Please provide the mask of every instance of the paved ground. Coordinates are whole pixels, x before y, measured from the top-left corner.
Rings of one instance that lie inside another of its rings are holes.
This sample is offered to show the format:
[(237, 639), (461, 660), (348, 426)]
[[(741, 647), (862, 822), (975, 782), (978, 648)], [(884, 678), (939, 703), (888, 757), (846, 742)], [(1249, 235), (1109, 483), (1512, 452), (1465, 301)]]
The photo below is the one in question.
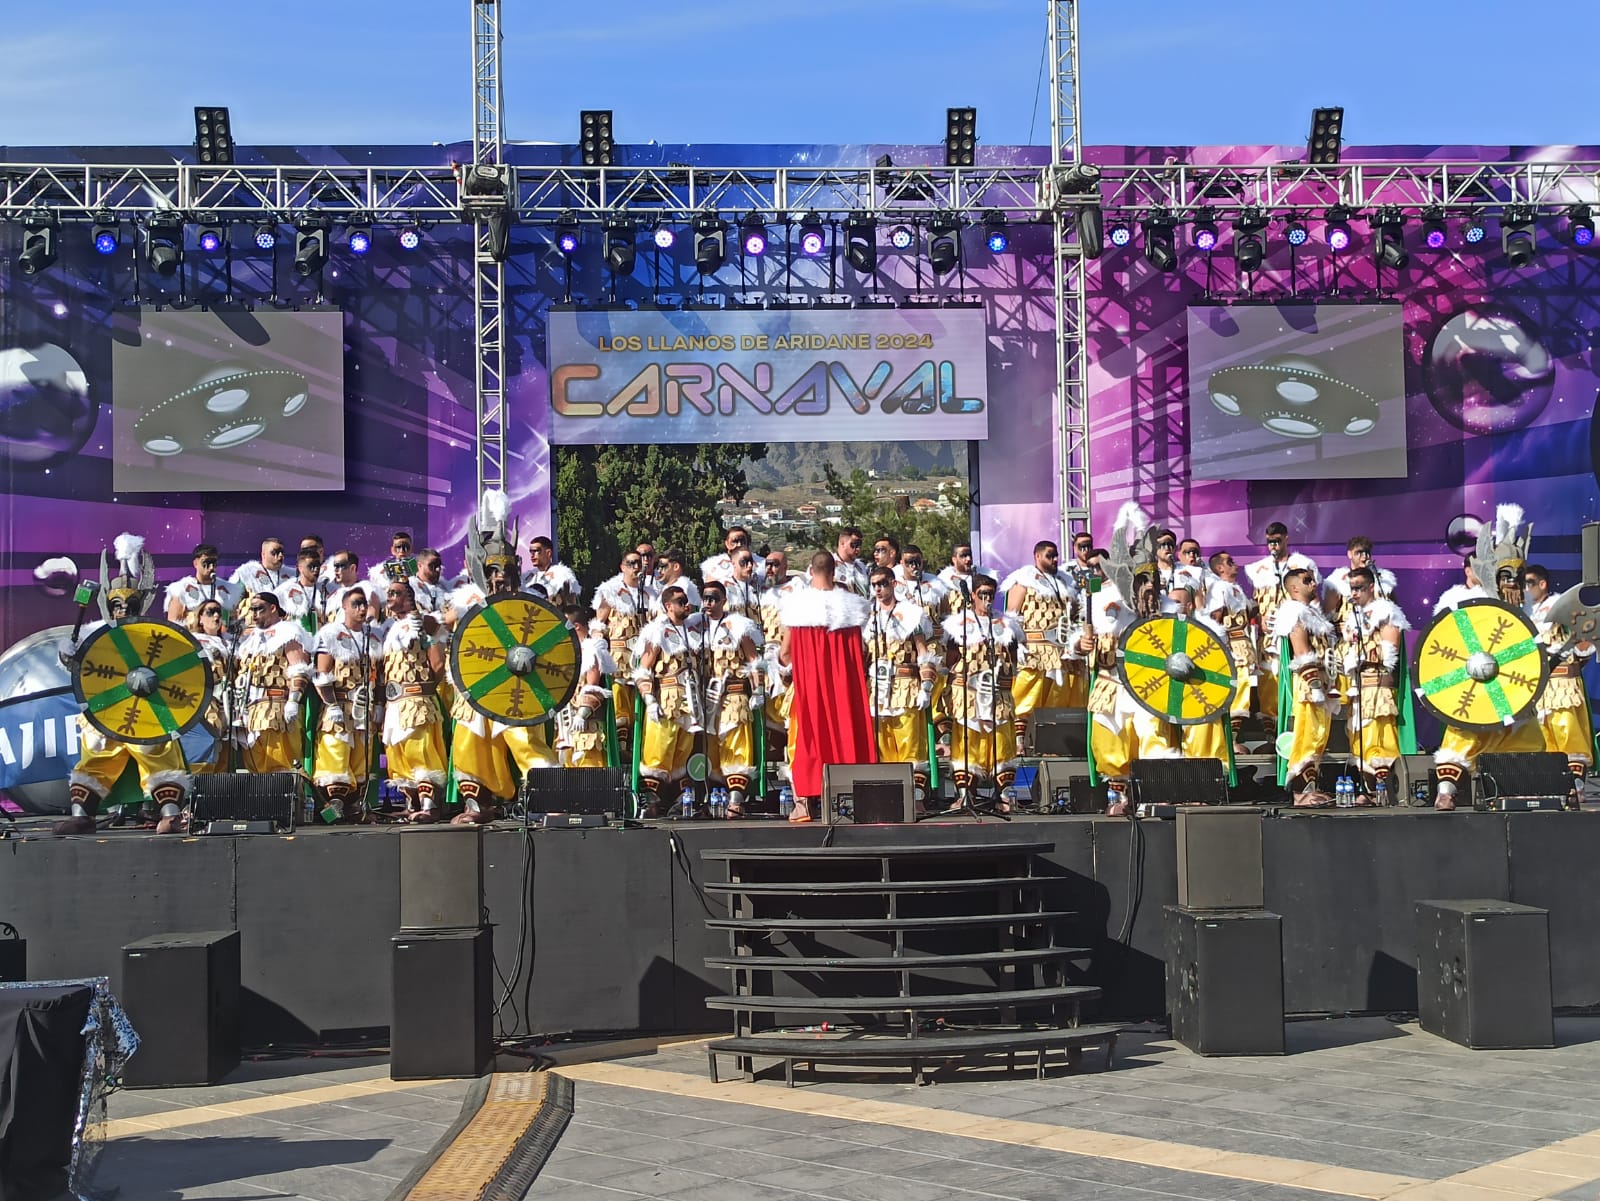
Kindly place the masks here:
[[(1154, 1034), (1125, 1036), (1116, 1070), (1038, 1080), (997, 1072), (961, 1072), (921, 1089), (902, 1075), (861, 1076), (828, 1069), (791, 1091), (777, 1081), (708, 1083), (700, 1046), (680, 1043), (652, 1054), (558, 1067), (576, 1084), (576, 1116), (529, 1196), (560, 1201), (724, 1201), (1163, 1201), (1168, 1198), (1310, 1201), (1350, 1197), (1404, 1201), (1600, 1201), (1600, 1019), (1561, 1019), (1554, 1051), (1474, 1052), (1377, 1018), (1289, 1025), (1289, 1056), (1263, 1059), (1203, 1059)], [(136, 1201), (300, 1197), (322, 1201), (380, 1201), (457, 1114), (465, 1083), (393, 1085), (381, 1060), (304, 1060), (245, 1067), (218, 1088), (118, 1094), (99, 1182)]]

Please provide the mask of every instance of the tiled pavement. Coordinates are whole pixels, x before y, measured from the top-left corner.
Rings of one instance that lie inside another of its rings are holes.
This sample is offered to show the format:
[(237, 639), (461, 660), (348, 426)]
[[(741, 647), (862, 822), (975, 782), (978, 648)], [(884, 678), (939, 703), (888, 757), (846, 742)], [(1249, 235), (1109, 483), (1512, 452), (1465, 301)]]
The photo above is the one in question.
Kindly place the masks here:
[[(919, 1089), (902, 1072), (866, 1077), (826, 1068), (791, 1091), (779, 1081), (708, 1083), (699, 1044), (671, 1045), (654, 1054), (557, 1068), (576, 1082), (576, 1114), (529, 1196), (534, 1199), (727, 1201), (1160, 1201), (1170, 1198), (1306, 1201), (1356, 1197), (1402, 1201), (1600, 1201), (1600, 1073), (1600, 1071), (1600, 1019), (1558, 1019), (1556, 1050), (1478, 1053), (1379, 1019), (1292, 1023), (1287, 1057), (1205, 1060), (1154, 1034), (1124, 1036), (1116, 1071), (1034, 1078), (966, 1070)], [(382, 1060), (319, 1060), (248, 1066), (215, 1089), (119, 1093), (99, 1181), (132, 1201), (301, 1197), (322, 1201), (380, 1201), (456, 1116), (466, 1083), (391, 1085)]]

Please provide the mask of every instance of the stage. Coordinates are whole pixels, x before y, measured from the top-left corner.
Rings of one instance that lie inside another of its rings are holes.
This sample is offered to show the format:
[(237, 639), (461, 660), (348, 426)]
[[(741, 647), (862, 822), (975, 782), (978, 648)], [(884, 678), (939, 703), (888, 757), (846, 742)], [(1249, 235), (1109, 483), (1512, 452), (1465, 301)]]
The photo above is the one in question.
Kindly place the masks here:
[[(151, 934), (237, 928), (242, 940), (244, 1042), (249, 1047), (383, 1038), (390, 1021), (390, 938), (399, 926), (399, 827), (319, 828), (288, 836), (166, 837), (119, 831), (63, 840), (29, 829), (0, 843), (0, 915), (26, 939), (32, 979), (109, 975), (118, 987), (122, 945)], [(1283, 917), (1285, 1007), (1291, 1014), (1404, 1012), (1416, 1009), (1413, 901), (1485, 897), (1548, 908), (1554, 1005), (1565, 1011), (1600, 1009), (1600, 893), (1590, 885), (1600, 854), (1600, 812), (1451, 812), (1398, 808), (1376, 811), (1265, 811), (1261, 814), (1266, 906)], [(829, 828), (754, 819), (728, 822), (652, 822), (640, 827), (545, 831), (493, 826), (484, 835), (486, 905), (495, 928), (495, 960), (509, 990), (497, 1033), (508, 1035), (586, 1031), (720, 1031), (725, 1021), (702, 1002), (727, 988), (726, 974), (705, 969), (704, 956), (727, 953), (726, 936), (702, 925), (722, 904), (698, 891), (722, 867), (702, 861), (706, 848), (820, 846)], [(1079, 915), (1059, 932), (1060, 941), (1090, 949), (1081, 978), (1105, 993), (1091, 1020), (1156, 1020), (1163, 1014), (1163, 906), (1177, 903), (1175, 821), (1094, 816), (1019, 817), (1009, 822), (956, 819), (832, 830), (833, 844), (1049, 841), (1042, 869), (1066, 877), (1061, 906)]]

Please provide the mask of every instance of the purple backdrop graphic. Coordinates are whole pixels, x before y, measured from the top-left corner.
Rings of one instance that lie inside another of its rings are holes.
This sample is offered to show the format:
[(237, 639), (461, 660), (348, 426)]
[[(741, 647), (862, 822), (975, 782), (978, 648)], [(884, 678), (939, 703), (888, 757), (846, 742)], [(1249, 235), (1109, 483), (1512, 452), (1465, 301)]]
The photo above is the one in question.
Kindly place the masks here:
[[(136, 279), (133, 237), (109, 260), (92, 253), (85, 226), (64, 229), (60, 262), (35, 277), (21, 276), (9, 251), (0, 265), (0, 469), (7, 495), (0, 527), (0, 646), (71, 617), (70, 584), (122, 528), (146, 533), (166, 581), (187, 570), (190, 547), (201, 539), (223, 546), (227, 568), (251, 555), (263, 534), (321, 533), (331, 547), (381, 550), (391, 529), (409, 528), (458, 567), (464, 528), (475, 502), (471, 248), (459, 228), (435, 227), (409, 252), (381, 225), (371, 254), (359, 261), (336, 249), (320, 282), (299, 280), (237, 225), (229, 260), (191, 253), (179, 280)], [(1178, 273), (1156, 272), (1131, 245), (1089, 264), (1089, 374), (1095, 529), (1104, 536), (1119, 503), (1135, 497), (1161, 520), (1201, 539), (1207, 549), (1257, 547), (1267, 521), (1286, 520), (1299, 546), (1332, 567), (1352, 532), (1374, 536), (1380, 562), (1400, 572), (1405, 603), (1417, 618), (1453, 568), (1461, 538), (1501, 500), (1524, 503), (1535, 526), (1535, 556), (1569, 583), (1578, 559), (1578, 524), (1597, 515), (1594, 336), (1600, 325), (1600, 269), (1595, 258), (1546, 237), (1532, 265), (1508, 268), (1493, 230), (1481, 246), (1424, 250), (1412, 231), (1411, 266), (1376, 278), (1365, 225), (1356, 223), (1356, 246), (1336, 260), (1313, 238), (1292, 263), (1276, 228), (1253, 286), (1258, 300), (1389, 296), (1403, 307), (1406, 475), (1387, 479), (1324, 478), (1316, 466), (1302, 478), (1242, 482), (1200, 479), (1192, 464), (1193, 405), (1211, 403), (1190, 385), (1188, 309), (1232, 292), (1231, 255), (1185, 253)], [(345, 485), (343, 492), (118, 494), (113, 488), (110, 379), (117, 317), (139, 291), (148, 307), (246, 305), (341, 311), (344, 343)], [(1016, 225), (1006, 252), (989, 254), (977, 229), (966, 230), (962, 268), (940, 277), (926, 270), (919, 242), (900, 252), (881, 241), (875, 279), (841, 273), (841, 291), (889, 305), (916, 295), (981, 306), (989, 340), (989, 435), (975, 453), (982, 562), (1004, 569), (1020, 564), (1057, 522), (1051, 245), (1047, 227)], [(569, 262), (550, 245), (551, 230), (517, 226), (507, 270), (508, 479), (523, 530), (549, 530), (546, 315), (568, 293), (584, 303), (754, 302), (776, 292), (808, 300), (825, 289), (794, 284), (775, 254), (704, 290), (684, 245), (662, 256), (662, 275), (612, 280), (589, 245)], [(619, 147), (629, 165), (867, 165), (886, 152), (900, 165), (941, 161), (939, 147), (853, 146)], [(1271, 164), (1296, 156), (1293, 147), (1092, 148), (1098, 162)], [(466, 153), (460, 146), (257, 149), (258, 161), (443, 164)], [(1600, 160), (1596, 148), (1346, 148), (1345, 159)], [(986, 147), (979, 164), (1044, 164), (1045, 148)], [(0, 152), (10, 162), (85, 162), (85, 151), (11, 148)], [(93, 161), (169, 162), (174, 149), (96, 150)], [(513, 157), (528, 163), (573, 162), (572, 147), (513, 146)]]

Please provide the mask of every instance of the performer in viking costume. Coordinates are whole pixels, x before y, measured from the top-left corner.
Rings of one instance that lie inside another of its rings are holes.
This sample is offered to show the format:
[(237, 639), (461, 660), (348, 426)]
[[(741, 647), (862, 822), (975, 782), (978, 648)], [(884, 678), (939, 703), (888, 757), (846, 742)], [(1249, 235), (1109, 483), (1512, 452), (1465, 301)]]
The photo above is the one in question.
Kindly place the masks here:
[[(898, 600), (910, 602), (924, 610), (931, 622), (937, 622), (950, 612), (949, 597), (952, 588), (939, 575), (925, 570), (925, 560), (921, 548), (908, 544), (895, 571), (895, 594)], [(872, 597), (875, 604), (880, 598)]]
[[(1175, 569), (1164, 609), (1172, 615), (1202, 627), (1216, 638), (1225, 648), (1228, 644), (1226, 628), (1201, 607), (1208, 590), (1203, 574), (1198, 567), (1180, 565)], [(1231, 764), (1229, 713), (1224, 709), (1211, 719), (1176, 726), (1171, 736), (1181, 757), (1217, 759), (1226, 767)]]
[(1270, 719), (1278, 716), (1279, 684), (1279, 668), (1275, 630), (1275, 610), (1287, 597), (1286, 579), (1290, 571), (1309, 570), (1316, 581), (1321, 579), (1316, 565), (1307, 555), (1290, 550), (1287, 526), (1275, 521), (1267, 527), (1265, 537), (1268, 555), (1245, 566), (1244, 570), (1259, 617), (1262, 647), (1261, 666), (1262, 672), (1257, 685), (1257, 705), (1260, 712)]
[(324, 626), (314, 639), (316, 671), (311, 681), (321, 703), (318, 719), (313, 783), (325, 793), (331, 806), (338, 810), (341, 822), (360, 823), (366, 816), (363, 794), (373, 770), (382, 717), (381, 704), (374, 704), (381, 684), (383, 631), (367, 621), (368, 605), (364, 590), (352, 587), (343, 593), (340, 619)]
[[(259, 559), (247, 561), (234, 571), (228, 580), (240, 598), (239, 612), (246, 626), (254, 624), (250, 610), (243, 603), (260, 592), (271, 592), (275, 597), (279, 587), (296, 577), (294, 570), (285, 565), (285, 546), (280, 538), (268, 537), (261, 542)], [(280, 600), (280, 612), (284, 603)]]
[(219, 578), (217, 571), (219, 556), (216, 546), (203, 543), (195, 546), (192, 556), (193, 572), (168, 586), (165, 594), (167, 619), (194, 632), (199, 629), (198, 611), (204, 602), (213, 601), (221, 604), (230, 620), (241, 596), (241, 591), (230, 583)]
[[(1349, 744), (1363, 775), (1373, 777), (1376, 792), (1392, 800), (1395, 796), (1390, 782), (1393, 766), (1404, 750), (1401, 719), (1411, 697), (1404, 683), (1405, 670), (1403, 632), (1411, 628), (1402, 610), (1391, 600), (1378, 595), (1376, 577), (1371, 568), (1357, 566), (1345, 573), (1341, 595), (1344, 599), (1340, 629), (1341, 660), (1348, 698), (1346, 719)], [(1358, 805), (1367, 798), (1364, 787), (1357, 792)]]
[(209, 762), (190, 764), (193, 774), (223, 773), (233, 770), (234, 739), (233, 716), (233, 691), (236, 663), (237, 641), (226, 626), (233, 608), (220, 599), (206, 599), (193, 612), (198, 625), (193, 634), (207, 659), (212, 679), (212, 696), (202, 720), (215, 739), (215, 750)]
[(242, 728), (239, 733), (244, 766), (252, 773), (303, 772), (302, 702), (311, 685), (313, 637), (285, 616), (274, 592), (256, 592), (246, 602), (253, 627), (244, 632), (237, 647), (237, 679), (243, 698)]
[(418, 824), (431, 824), (439, 819), (446, 782), (447, 766), (443, 714), (438, 695), (438, 683), (445, 671), (445, 648), (436, 620), (418, 610), (414, 586), (410, 581), (390, 581), (386, 588), (386, 606), (391, 618), (383, 637), (381, 672), (385, 702), (381, 724), (388, 778), (396, 782), (404, 799), (408, 820)]
[(1551, 592), (1548, 571), (1540, 565), (1531, 564), (1522, 569), (1528, 614), (1538, 628), (1540, 641), (1550, 657), (1549, 679), (1538, 701), (1537, 712), (1546, 750), (1564, 754), (1574, 781), (1572, 803), (1580, 800), (1583, 784), (1593, 763), (1593, 726), (1582, 678), (1582, 666), (1597, 653), (1594, 643), (1579, 636), (1571, 626), (1575, 609), (1581, 606), (1577, 589), (1558, 595)]
[[(729, 577), (724, 580), (726, 591), (725, 612), (740, 616), (760, 625), (762, 620), (761, 614), (764, 589), (756, 569), (757, 558), (746, 545), (733, 551)], [(712, 581), (707, 578), (704, 583), (708, 584)]]
[(1337, 802), (1319, 787), (1318, 774), (1331, 729), (1336, 700), (1330, 693), (1333, 683), (1327, 679), (1326, 668), (1329, 647), (1334, 643), (1335, 629), (1315, 604), (1319, 584), (1312, 568), (1289, 568), (1283, 575), (1284, 597), (1273, 610), (1271, 633), (1278, 656), (1280, 764), (1280, 782), (1295, 792), (1294, 806), (1305, 808), (1330, 808)]
[(605, 708), (608, 697), (607, 679), (618, 676), (618, 666), (610, 651), (606, 627), (600, 623), (592, 609), (582, 607), (574, 616), (574, 628), (581, 640), (581, 654), (578, 685), (572, 700), (562, 713), (559, 749), (565, 749), (567, 767), (599, 768), (611, 765), (613, 749), (608, 746)]
[(712, 782), (724, 784), (729, 792), (728, 817), (742, 817), (752, 778), (760, 766), (757, 760), (757, 725), (765, 698), (765, 661), (762, 654), (763, 638), (760, 627), (746, 616), (726, 611), (727, 583), (708, 580), (703, 587), (699, 655), (696, 678), (700, 685)]
[(581, 586), (571, 569), (556, 559), (552, 541), (547, 537), (540, 535), (530, 539), (529, 552), (532, 567), (522, 581), (523, 590), (543, 597), (558, 608), (564, 604), (576, 604), (580, 600)]
[(610, 657), (615, 666), (611, 673), (613, 706), (619, 739), (627, 745), (626, 751), (631, 754), (631, 740), (636, 713), (636, 692), (632, 680), (638, 636), (649, 619), (650, 611), (659, 604), (661, 586), (643, 572), (643, 556), (636, 550), (622, 555), (619, 573), (602, 583), (594, 594), (593, 605), (598, 621), (606, 630)]
[[(100, 806), (131, 761), (136, 767), (143, 796), (158, 811), (157, 833), (173, 833), (184, 829), (183, 810), (191, 785), (191, 777), (176, 737), (148, 746), (122, 740), (109, 735), (79, 715), (80, 754), (67, 782), (71, 815), (53, 827), (57, 835), (93, 834)], [(60, 650), (61, 661), (70, 668), (80, 661), (92, 638), (103, 629), (141, 618), (157, 596), (153, 558), (145, 551), (143, 537), (125, 532), (114, 539), (112, 551), (118, 565), (117, 575), (111, 577), (106, 551), (101, 554), (101, 586), (97, 598), (103, 618), (81, 629)]]
[(1391, 599), (1395, 596), (1396, 579), (1392, 571), (1377, 567), (1373, 560), (1372, 540), (1364, 535), (1356, 535), (1347, 540), (1346, 549), (1348, 563), (1330, 572), (1323, 582), (1322, 606), (1326, 615), (1337, 625), (1341, 620), (1344, 607), (1350, 597), (1348, 578), (1354, 570), (1365, 569), (1373, 574), (1376, 599)]
[(897, 599), (897, 580), (889, 568), (875, 567), (869, 575), (874, 600), (868, 622), (863, 631), (870, 709), (873, 717), (879, 761), (912, 763), (918, 804), (926, 804), (931, 777), (929, 751), (929, 712), (942, 655), (930, 647), (932, 627), (928, 611), (909, 600)]
[(1001, 584), (1007, 614), (1023, 629), (1023, 641), (1013, 689), (1016, 731), (1020, 741), (1028, 716), (1038, 709), (1059, 708), (1082, 703), (1083, 697), (1073, 697), (1068, 681), (1082, 679), (1079, 673), (1068, 673), (1065, 661), (1070, 654), (1077, 604), (1077, 588), (1069, 574), (1058, 569), (1059, 554), (1055, 542), (1042, 541), (1035, 544), (1033, 565), (1011, 573)]
[(1018, 747), (1014, 683), (1018, 650), (1023, 645), (1024, 631), (1012, 615), (993, 617), (998, 588), (991, 576), (977, 576), (971, 590), (971, 607), (946, 618), (943, 624), (948, 682), (947, 699), (952, 721), (950, 747), (951, 776), (956, 792), (956, 809), (972, 805), (977, 787), (988, 779), (1001, 792), (1013, 782), (1018, 764)]
[[(1499, 504), (1494, 521), (1481, 526), (1473, 554), (1466, 563), (1466, 583), (1447, 590), (1436, 605), (1435, 614), (1460, 607), (1464, 602), (1483, 597), (1497, 599), (1520, 612), (1524, 597), (1522, 579), (1532, 527), (1524, 521), (1521, 505)], [(1453, 811), (1459, 783), (1471, 770), (1482, 753), (1541, 751), (1546, 743), (1532, 704), (1510, 724), (1488, 729), (1463, 727), (1447, 721), (1434, 760), (1438, 784), (1434, 807), (1438, 810)], [(1494, 594), (1489, 593), (1484, 581), (1494, 581)]]
[(1213, 622), (1223, 629), (1236, 675), (1236, 685), (1229, 712), (1229, 720), (1235, 753), (1244, 753), (1240, 737), (1252, 713), (1260, 659), (1253, 603), (1238, 583), (1239, 567), (1233, 556), (1226, 552), (1217, 552), (1208, 559), (1211, 572), (1207, 595), (1203, 603)]
[(645, 722), (640, 738), (639, 761), (641, 782), (649, 797), (644, 809), (645, 817), (661, 817), (672, 796), (670, 789), (686, 778), (688, 759), (693, 752), (696, 735), (704, 731), (701, 691), (693, 669), (702, 647), (700, 615), (691, 613), (684, 590), (671, 584), (662, 593), (663, 616), (646, 625), (639, 636), (641, 648), (634, 671), (634, 682), (644, 702)]

